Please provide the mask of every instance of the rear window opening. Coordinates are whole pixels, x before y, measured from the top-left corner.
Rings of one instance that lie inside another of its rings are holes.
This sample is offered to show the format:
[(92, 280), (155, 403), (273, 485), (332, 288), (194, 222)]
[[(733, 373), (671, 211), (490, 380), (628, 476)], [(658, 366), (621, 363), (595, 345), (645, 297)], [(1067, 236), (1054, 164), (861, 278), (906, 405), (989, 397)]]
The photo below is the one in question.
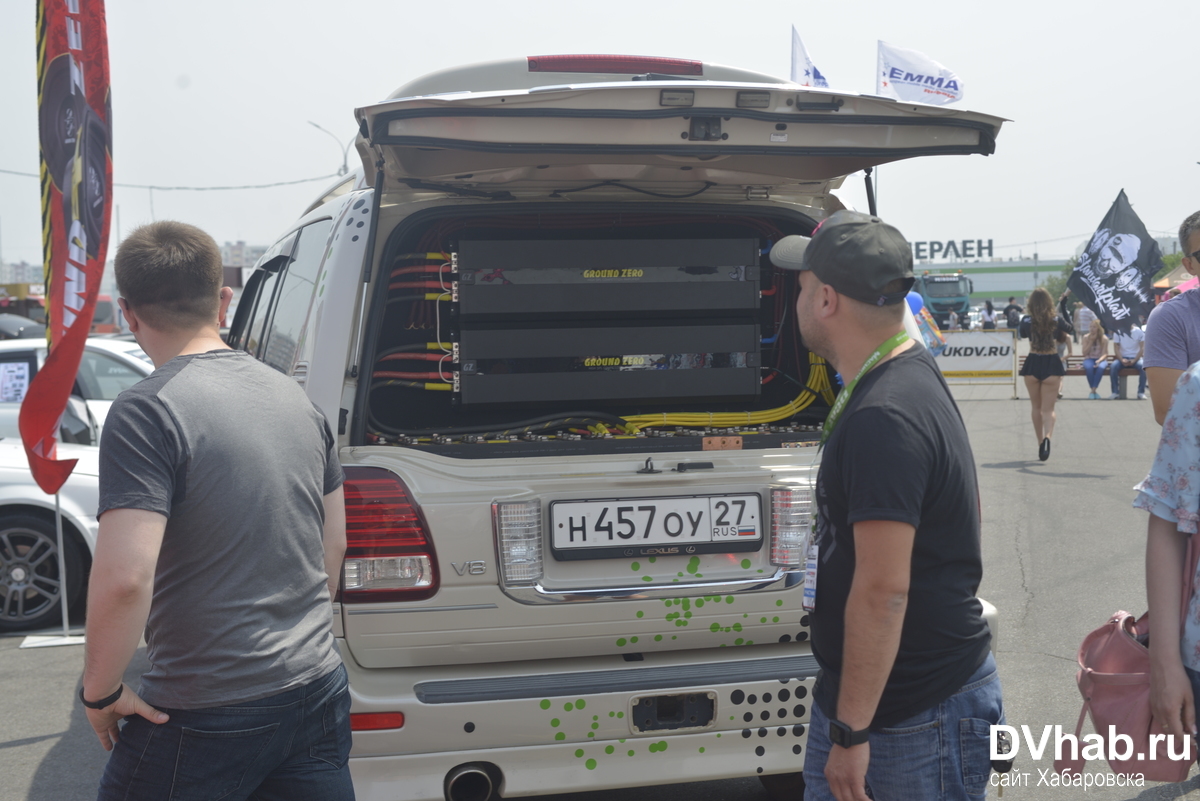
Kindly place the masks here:
[(458, 457), (687, 450), (734, 446), (729, 437), (742, 437), (745, 449), (811, 440), (832, 399), (832, 370), (800, 345), (793, 314), (799, 289), (796, 273), (774, 269), (766, 253), (783, 236), (813, 230), (808, 219), (640, 210), (440, 217), (396, 230), (389, 242), (373, 307), (374, 335), (364, 355), (371, 365), (365, 399), (365, 442), (418, 448)]

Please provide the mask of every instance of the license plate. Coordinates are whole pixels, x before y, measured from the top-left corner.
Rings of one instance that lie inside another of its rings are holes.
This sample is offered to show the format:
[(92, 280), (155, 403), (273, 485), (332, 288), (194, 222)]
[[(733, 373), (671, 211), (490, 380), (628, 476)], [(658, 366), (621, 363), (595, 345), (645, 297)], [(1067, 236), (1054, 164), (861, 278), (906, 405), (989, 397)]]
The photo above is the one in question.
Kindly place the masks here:
[(550, 503), (551, 551), (557, 560), (653, 556), (688, 555), (703, 553), (757, 551), (762, 547), (763, 531), (760, 496), (756, 494), (666, 497), (578, 501), (558, 501)]

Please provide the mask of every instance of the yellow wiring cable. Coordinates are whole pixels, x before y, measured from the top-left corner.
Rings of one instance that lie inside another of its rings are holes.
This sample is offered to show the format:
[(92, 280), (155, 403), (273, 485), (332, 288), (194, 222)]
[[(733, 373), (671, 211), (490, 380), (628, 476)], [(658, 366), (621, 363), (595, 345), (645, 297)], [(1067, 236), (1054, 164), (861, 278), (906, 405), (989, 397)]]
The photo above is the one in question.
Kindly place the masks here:
[(784, 406), (756, 412), (694, 413), (680, 412), (630, 416), (622, 419), (638, 430), (656, 426), (713, 427), (723, 428), (766, 424), (789, 418), (809, 407), (819, 395), (832, 402), (833, 395), (825, 360), (815, 354), (809, 353), (810, 368), (807, 386), (797, 397)]

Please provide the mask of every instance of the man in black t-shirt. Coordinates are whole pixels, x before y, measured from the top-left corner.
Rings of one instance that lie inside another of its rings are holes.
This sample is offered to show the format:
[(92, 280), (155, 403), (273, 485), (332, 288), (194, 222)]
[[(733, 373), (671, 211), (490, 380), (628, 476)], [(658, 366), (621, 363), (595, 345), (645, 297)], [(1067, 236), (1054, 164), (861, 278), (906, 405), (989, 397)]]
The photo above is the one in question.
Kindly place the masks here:
[(830, 414), (816, 487), (818, 514), (810, 560), (816, 563), (815, 607), (810, 615), (813, 650), (820, 666), (805, 763), (806, 800), (864, 801), (868, 785), (875, 800), (983, 797), (990, 772), (989, 725), (1004, 723), (1000, 687), (980, 603), (974, 596), (981, 577), (980, 519), (974, 462), (963, 421), (930, 353), (903, 335), (904, 299), (913, 282), (911, 250), (898, 231), (875, 217), (841, 210), (820, 226), (812, 239), (787, 236), (772, 249), (771, 260), (779, 267), (801, 271), (797, 318), (803, 344), (830, 361), (848, 383)]
[(1015, 302), (1015, 297), (1008, 297), (1008, 304), (1002, 311), (1008, 328), (1013, 329), (1017, 329), (1021, 316), (1024, 311), (1023, 307)]

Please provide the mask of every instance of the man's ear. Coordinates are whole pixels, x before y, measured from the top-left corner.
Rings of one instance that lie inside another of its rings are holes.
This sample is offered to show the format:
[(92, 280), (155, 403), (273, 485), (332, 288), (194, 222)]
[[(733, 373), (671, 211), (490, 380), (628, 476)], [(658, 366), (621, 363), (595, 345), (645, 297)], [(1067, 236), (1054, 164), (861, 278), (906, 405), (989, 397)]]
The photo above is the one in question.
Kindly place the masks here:
[(140, 321), (135, 312), (132, 311), (127, 302), (123, 297), (118, 297), (118, 304), (125, 318), (127, 326), (130, 332), (136, 334), (140, 327)]
[(826, 318), (833, 316), (838, 310), (840, 306), (840, 297), (834, 288), (828, 284), (819, 284), (816, 310), (819, 317)]
[(227, 312), (233, 298), (233, 292), (232, 288), (226, 286), (221, 288), (220, 293), (218, 321), (219, 321), (219, 327), (223, 328), (227, 326)]

